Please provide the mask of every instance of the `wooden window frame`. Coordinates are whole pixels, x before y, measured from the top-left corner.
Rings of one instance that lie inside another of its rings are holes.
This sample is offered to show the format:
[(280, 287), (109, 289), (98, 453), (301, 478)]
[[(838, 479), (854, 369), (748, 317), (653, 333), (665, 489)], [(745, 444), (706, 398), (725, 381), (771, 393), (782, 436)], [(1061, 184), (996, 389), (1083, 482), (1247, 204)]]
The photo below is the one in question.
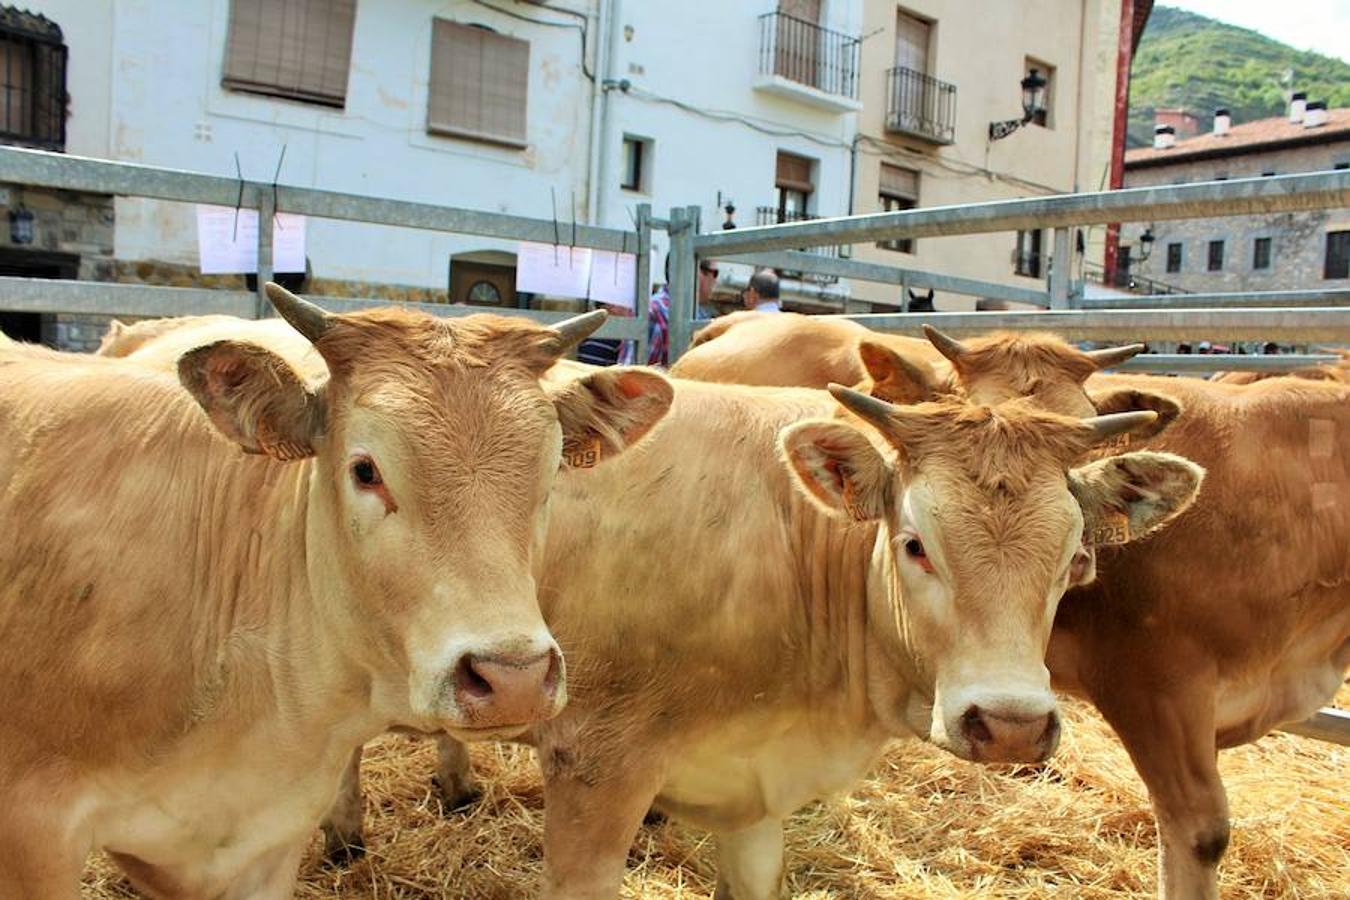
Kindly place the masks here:
[(1270, 236), (1255, 238), (1253, 242), (1253, 252), (1252, 269), (1258, 271), (1268, 270), (1272, 267), (1273, 251), (1273, 241)]
[[(231, 0), (222, 68), (221, 86), (228, 90), (341, 109), (345, 108), (349, 84), (357, 0)], [(293, 25), (292, 4), (304, 3), (308, 14), (312, 3), (327, 2), (327, 8), (315, 10), (312, 23), (307, 15), (299, 25)], [(341, 88), (328, 75), (341, 67)], [(289, 41), (302, 48), (298, 58), (285, 46)], [(274, 61), (271, 47), (262, 44), (263, 35), (276, 43)], [(288, 33), (288, 26), (298, 30)]]
[(1182, 269), (1184, 257), (1184, 251), (1182, 242), (1169, 242), (1167, 246), (1166, 268), (1166, 272), (1170, 274), (1180, 273)]
[[(530, 43), (526, 40), (498, 32), (484, 26), (435, 17), (433, 21), (427, 107), (427, 134), (473, 141), (517, 149), (528, 148), (528, 87), (530, 72)], [(465, 89), (466, 98), (478, 94), (472, 102), (474, 118), (481, 122), (491, 116), (518, 119), (514, 128), (475, 127), (464, 120), (453, 122), (454, 96), (437, 91), (451, 91), (454, 80), (453, 66), (460, 64), (460, 60), (437, 53), (438, 47), (453, 42), (456, 32), (463, 43), (477, 42), (481, 49), (477, 63), (466, 59), (463, 64), (476, 80)], [(497, 81), (495, 92), (485, 90), (492, 82), (483, 78), (489, 65), (500, 69), (518, 66), (514, 73), (518, 96), (511, 96), (510, 86)], [(494, 45), (503, 55), (516, 54), (518, 59), (489, 59), (488, 54)], [(505, 108), (509, 102), (518, 102), (518, 109)], [(493, 101), (500, 101), (496, 110), (489, 108)]]
[(3, 106), (3, 116), (0, 120), (0, 143), (60, 152), (65, 150), (68, 100), (67, 87), (68, 50), (60, 26), (45, 17), (11, 6), (0, 6), (0, 42), (8, 48), (3, 58), (8, 69), (0, 74), (0, 102)]
[[(920, 178), (922, 173), (918, 170), (882, 162), (879, 169), (878, 203), (881, 211), (886, 212), (900, 211), (917, 208), (919, 204)], [(917, 253), (917, 243), (914, 237), (890, 240), (878, 241), (875, 245), (880, 249), (903, 253), (912, 254)], [(913, 188), (906, 188), (898, 184), (899, 179), (892, 179), (888, 185), (886, 174), (888, 168), (912, 177)]]
[(1225, 247), (1225, 241), (1221, 239), (1217, 240), (1212, 240), (1208, 242), (1207, 258), (1207, 271), (1214, 272), (1223, 270)]

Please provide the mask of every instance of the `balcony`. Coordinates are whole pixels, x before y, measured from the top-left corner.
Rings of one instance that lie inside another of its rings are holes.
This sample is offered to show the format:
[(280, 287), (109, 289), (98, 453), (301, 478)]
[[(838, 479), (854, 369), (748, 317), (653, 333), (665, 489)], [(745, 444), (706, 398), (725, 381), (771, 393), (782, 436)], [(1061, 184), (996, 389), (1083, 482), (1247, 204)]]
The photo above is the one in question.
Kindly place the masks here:
[(759, 74), (754, 86), (758, 90), (787, 97), (827, 110), (840, 113), (861, 111), (861, 104), (858, 100), (858, 75), (860, 62), (859, 39), (780, 12), (772, 12), (759, 16), (760, 35)]
[(939, 80), (918, 71), (903, 67), (896, 67), (887, 71), (886, 131), (920, 138), (938, 144), (952, 144), (955, 139), (956, 86)]

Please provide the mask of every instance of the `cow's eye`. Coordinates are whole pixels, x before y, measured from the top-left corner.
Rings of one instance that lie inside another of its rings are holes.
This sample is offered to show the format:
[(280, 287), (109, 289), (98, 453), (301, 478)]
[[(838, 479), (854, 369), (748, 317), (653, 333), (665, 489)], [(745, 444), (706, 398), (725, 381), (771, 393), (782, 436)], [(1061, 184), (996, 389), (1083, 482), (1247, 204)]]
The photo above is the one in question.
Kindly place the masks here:
[(907, 555), (912, 558), (918, 560), (926, 559), (926, 553), (922, 542), (916, 537), (911, 537), (904, 542), (904, 548)]
[(378, 468), (370, 457), (362, 456), (354, 460), (351, 466), (352, 476), (358, 487), (369, 489), (377, 487), (382, 484), (382, 479)]

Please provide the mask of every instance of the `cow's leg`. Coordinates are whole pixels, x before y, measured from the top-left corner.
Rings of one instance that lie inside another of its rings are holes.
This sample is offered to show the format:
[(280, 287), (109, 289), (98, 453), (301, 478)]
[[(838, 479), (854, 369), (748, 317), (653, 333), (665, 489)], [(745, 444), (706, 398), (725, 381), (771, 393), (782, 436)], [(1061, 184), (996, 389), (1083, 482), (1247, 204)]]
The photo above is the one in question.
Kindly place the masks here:
[(766, 819), (746, 829), (718, 835), (718, 879), (714, 900), (777, 900), (782, 893), (784, 871), (783, 852), (783, 827), (780, 819)]
[(1122, 683), (1117, 681), (1111, 698), (1098, 706), (1120, 737), (1149, 790), (1157, 822), (1159, 839), (1159, 893), (1166, 900), (1217, 900), (1217, 867), (1230, 839), (1226, 794), (1218, 771), (1214, 715), (1214, 687), (1212, 678), (1197, 676), (1192, 681), (1181, 677), (1152, 691), (1130, 690), (1128, 696), (1121, 696)]
[(615, 760), (602, 770), (595, 766), (582, 773), (572, 761), (571, 750), (541, 748), (540, 757), (544, 771), (545, 823), (544, 827), (545, 867), (543, 897), (547, 900), (613, 900), (619, 896), (628, 852), (644, 816), (658, 792), (662, 778), (661, 767), (630, 758)]
[(222, 896), (221, 900), (287, 900), (294, 896), (300, 863), (308, 841), (282, 846), (262, 855), (239, 876)]
[(436, 737), (438, 753), (438, 764), (433, 783), (441, 802), (443, 812), (459, 811), (471, 806), (481, 798), (481, 791), (473, 778), (468, 750), (462, 743), (442, 731)]
[(363, 748), (358, 747), (353, 753), (343, 777), (338, 793), (321, 826), (324, 838), (324, 861), (331, 865), (345, 866), (364, 855), (365, 850), (363, 832), (364, 801), (360, 781), (360, 767)]

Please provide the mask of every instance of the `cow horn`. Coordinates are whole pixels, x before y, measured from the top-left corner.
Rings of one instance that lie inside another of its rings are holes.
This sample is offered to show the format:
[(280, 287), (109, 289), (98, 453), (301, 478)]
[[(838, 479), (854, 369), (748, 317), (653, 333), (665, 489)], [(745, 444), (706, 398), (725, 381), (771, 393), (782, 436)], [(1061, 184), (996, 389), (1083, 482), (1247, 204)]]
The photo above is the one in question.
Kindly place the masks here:
[(598, 309), (587, 313), (567, 319), (551, 327), (556, 336), (554, 350), (560, 355), (566, 352), (597, 330), (606, 321), (608, 314), (605, 310)]
[(955, 365), (959, 365), (962, 359), (969, 351), (960, 341), (947, 335), (930, 325), (924, 324), (922, 328), (925, 335), (932, 345), (946, 358)]
[(271, 282), (266, 282), (265, 289), (268, 299), (279, 314), (302, 335), (312, 342), (316, 342), (329, 328), (332, 320), (329, 314), (318, 306), (296, 296), (278, 284)]
[(1137, 343), (1116, 347), (1099, 349), (1085, 352), (1087, 356), (1091, 359), (1098, 370), (1109, 368), (1121, 364), (1146, 349), (1146, 345)]
[(1096, 442), (1100, 442), (1154, 421), (1158, 418), (1158, 414), (1151, 410), (1136, 410), (1127, 412), (1115, 413), (1086, 418), (1081, 421), (1093, 429)]
[(895, 409), (894, 405), (882, 400), (836, 383), (829, 383), (828, 390), (839, 403), (865, 420), (877, 426), (884, 426), (893, 421)]

